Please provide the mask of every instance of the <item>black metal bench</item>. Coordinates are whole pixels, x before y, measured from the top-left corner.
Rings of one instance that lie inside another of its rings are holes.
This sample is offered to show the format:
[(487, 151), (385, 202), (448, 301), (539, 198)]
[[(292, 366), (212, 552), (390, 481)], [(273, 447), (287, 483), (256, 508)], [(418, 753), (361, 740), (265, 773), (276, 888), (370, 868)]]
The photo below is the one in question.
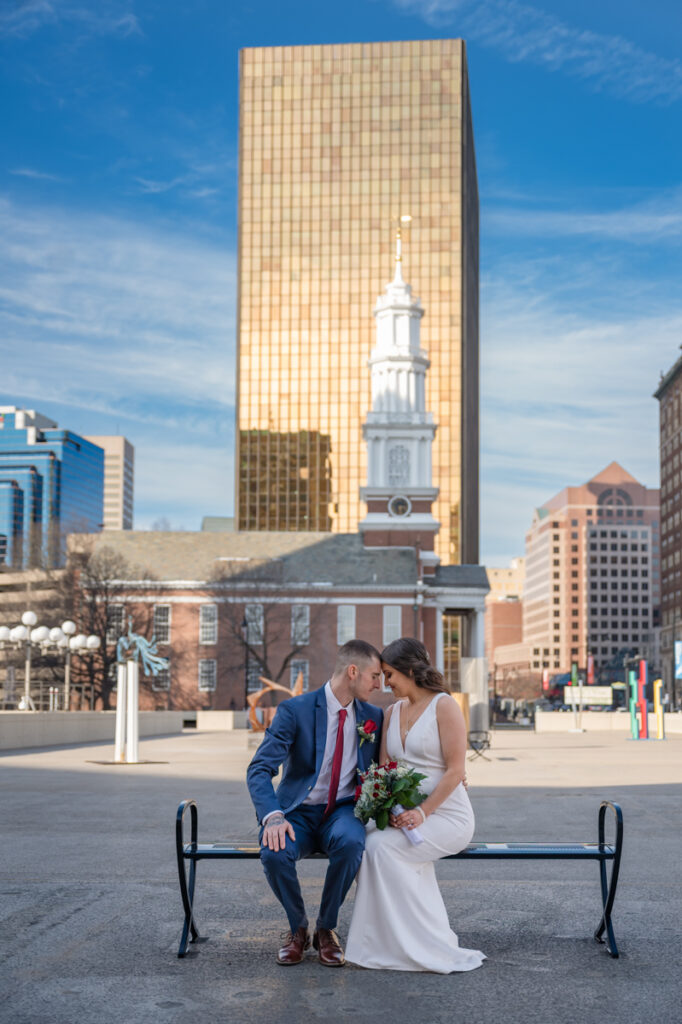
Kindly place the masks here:
[[(602, 916), (593, 936), (597, 942), (605, 942), (610, 956), (616, 959), (619, 955), (611, 920), (611, 913), (616, 893), (623, 842), (623, 818), (620, 805), (604, 800), (600, 805), (598, 819), (598, 841), (594, 843), (473, 843), (459, 853), (442, 859), (484, 860), (503, 859), (597, 860), (599, 864), (602, 902)], [(194, 920), (194, 899), (197, 864), (200, 860), (260, 859), (259, 845), (232, 845), (225, 842), (199, 844), (198, 839), (198, 812), (196, 802), (190, 799), (179, 804), (176, 820), (176, 849), (181, 895), (185, 916), (178, 956), (185, 957), (189, 942), (205, 941), (200, 936)], [(613, 811), (615, 818), (615, 843), (605, 843), (605, 818), (607, 807)], [(189, 809), (191, 818), (190, 841), (185, 841), (184, 828), (185, 814)], [(606, 867), (606, 861), (613, 862), (609, 878)], [(325, 854), (313, 854), (312, 857), (323, 858)], [(602, 938), (606, 931), (606, 941)]]

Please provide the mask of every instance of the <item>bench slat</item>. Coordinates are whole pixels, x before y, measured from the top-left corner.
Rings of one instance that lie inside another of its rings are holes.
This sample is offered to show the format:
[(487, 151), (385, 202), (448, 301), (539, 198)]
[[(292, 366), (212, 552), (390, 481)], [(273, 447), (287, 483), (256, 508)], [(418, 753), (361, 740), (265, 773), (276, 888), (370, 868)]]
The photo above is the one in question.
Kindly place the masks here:
[[(564, 859), (613, 859), (615, 855), (615, 847), (609, 844), (587, 843), (486, 843), (478, 842), (471, 844), (458, 854), (447, 855), (441, 859), (545, 859), (549, 858)], [(233, 845), (225, 843), (197, 844), (184, 844), (183, 851), (184, 857), (189, 860), (216, 859), (255, 859), (260, 857), (260, 846), (242, 845)], [(314, 853), (307, 859), (326, 858), (324, 854)]]

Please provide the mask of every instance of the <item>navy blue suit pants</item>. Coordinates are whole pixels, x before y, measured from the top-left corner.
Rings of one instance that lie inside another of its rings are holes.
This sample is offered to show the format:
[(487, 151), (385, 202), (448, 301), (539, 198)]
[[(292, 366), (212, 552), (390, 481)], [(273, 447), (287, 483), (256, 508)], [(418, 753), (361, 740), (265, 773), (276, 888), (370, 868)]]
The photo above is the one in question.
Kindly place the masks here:
[(316, 927), (326, 929), (336, 928), (339, 909), (358, 871), (365, 846), (365, 828), (361, 821), (354, 816), (352, 799), (339, 801), (328, 817), (324, 818), (324, 805), (301, 805), (286, 815), (294, 830), (296, 838), (293, 842), (287, 834), (284, 850), (274, 851), (261, 845), (260, 856), (268, 882), (286, 912), (291, 931), (309, 926), (296, 869), (296, 861), (315, 852), (327, 853), (329, 860)]

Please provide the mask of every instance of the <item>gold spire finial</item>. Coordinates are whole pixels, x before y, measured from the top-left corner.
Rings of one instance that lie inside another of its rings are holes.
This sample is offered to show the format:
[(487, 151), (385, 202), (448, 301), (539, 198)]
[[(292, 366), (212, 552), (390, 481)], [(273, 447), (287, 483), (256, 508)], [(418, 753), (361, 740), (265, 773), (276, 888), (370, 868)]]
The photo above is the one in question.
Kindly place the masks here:
[(396, 249), (395, 262), (398, 263), (402, 262), (402, 248), (401, 225), (404, 224), (408, 224), (412, 218), (410, 215), (405, 214), (397, 218), (396, 239)]

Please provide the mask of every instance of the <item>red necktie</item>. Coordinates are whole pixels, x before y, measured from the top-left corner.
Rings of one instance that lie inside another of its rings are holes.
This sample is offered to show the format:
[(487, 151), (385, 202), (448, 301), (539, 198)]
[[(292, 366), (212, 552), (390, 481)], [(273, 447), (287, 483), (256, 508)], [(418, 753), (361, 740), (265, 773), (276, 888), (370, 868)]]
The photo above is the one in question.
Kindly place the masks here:
[(335, 805), (341, 771), (343, 755), (343, 732), (345, 720), (348, 713), (346, 709), (339, 710), (339, 718), (336, 741), (332, 764), (332, 769), (328, 801), (324, 814), (324, 818), (332, 811)]

